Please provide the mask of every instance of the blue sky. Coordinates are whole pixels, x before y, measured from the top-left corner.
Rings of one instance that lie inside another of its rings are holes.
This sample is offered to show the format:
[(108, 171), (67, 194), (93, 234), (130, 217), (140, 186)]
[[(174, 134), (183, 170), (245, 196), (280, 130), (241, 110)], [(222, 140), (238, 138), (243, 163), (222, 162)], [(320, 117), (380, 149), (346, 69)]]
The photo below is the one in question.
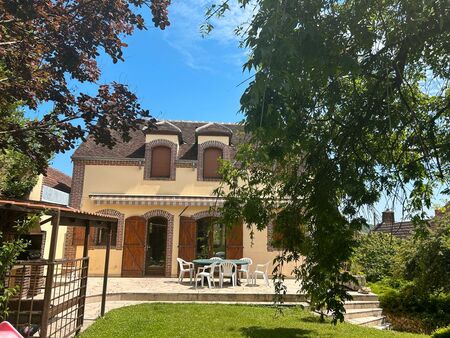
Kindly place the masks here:
[[(171, 119), (205, 121), (236, 122), (242, 120), (243, 116), (239, 114), (239, 100), (246, 85), (237, 86), (250, 75), (242, 72), (242, 65), (246, 59), (245, 51), (239, 48), (239, 42), (233, 33), (235, 26), (249, 17), (249, 12), (244, 12), (237, 7), (225, 18), (215, 22), (215, 29), (208, 38), (202, 38), (200, 30), (208, 0), (174, 0), (169, 9), (171, 25), (163, 31), (153, 27), (148, 10), (143, 12), (149, 30), (137, 31), (132, 36), (125, 39), (128, 44), (124, 51), (125, 62), (113, 64), (107, 56), (103, 55), (98, 60), (102, 75), (100, 83), (116, 81), (127, 84), (137, 95), (142, 106), (150, 111), (153, 116), (159, 119)], [(72, 163), (70, 157), (73, 152), (56, 155), (51, 165), (67, 174), (72, 175)], [(73, 83), (73, 90), (95, 94), (96, 86)], [(48, 109), (48, 105), (43, 105), (41, 109)]]

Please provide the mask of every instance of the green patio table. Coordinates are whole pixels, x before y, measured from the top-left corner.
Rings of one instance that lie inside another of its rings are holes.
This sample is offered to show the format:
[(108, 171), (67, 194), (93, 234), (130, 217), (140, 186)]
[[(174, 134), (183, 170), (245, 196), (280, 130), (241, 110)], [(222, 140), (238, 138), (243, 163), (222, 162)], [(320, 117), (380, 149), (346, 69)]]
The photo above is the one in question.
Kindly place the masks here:
[[(234, 259), (224, 259), (220, 260), (208, 259), (196, 259), (192, 261), (195, 265), (200, 266), (204, 266), (209, 265), (213, 263), (218, 263), (222, 262), (227, 261), (231, 262), (237, 265), (248, 265), (248, 263), (246, 260)], [(236, 282), (239, 287), (240, 284), (239, 273), (238, 275), (237, 273), (237, 280)]]

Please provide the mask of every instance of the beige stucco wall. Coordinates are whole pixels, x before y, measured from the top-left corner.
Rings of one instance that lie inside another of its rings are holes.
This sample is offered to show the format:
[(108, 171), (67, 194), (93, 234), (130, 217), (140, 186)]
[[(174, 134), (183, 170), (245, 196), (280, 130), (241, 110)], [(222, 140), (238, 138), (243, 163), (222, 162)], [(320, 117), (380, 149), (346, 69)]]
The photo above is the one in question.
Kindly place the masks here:
[(197, 168), (176, 168), (176, 181), (156, 180), (144, 180), (143, 175), (144, 175), (143, 166), (116, 166), (94, 165), (87, 165), (85, 169), (85, 175), (81, 207), (83, 209), (89, 205), (89, 194), (98, 193), (123, 194), (148, 195), (173, 195), (196, 196), (211, 196), (213, 191), (219, 184), (214, 181), (197, 181)]
[[(65, 236), (67, 230), (66, 226), (61, 225), (58, 230), (57, 243), (55, 258), (58, 259), (62, 259), (63, 255)], [(51, 221), (50, 221), (40, 226), (41, 230), (46, 232), (44, 251), (44, 257), (42, 258), (48, 259), (49, 255), (50, 248), (50, 244), (52, 233), (52, 226)], [(40, 219), (45, 220), (43, 219), (47, 219), (51, 216), (44, 216)]]
[(41, 173), (38, 177), (38, 179), (36, 184), (33, 188), (29, 195), (29, 198), (30, 200), (39, 201), (41, 200), (41, 193), (43, 182), (43, 176)]
[(145, 138), (145, 142), (148, 143), (156, 140), (160, 140), (161, 139), (170, 141), (178, 145), (179, 144), (179, 140), (177, 135), (171, 135), (153, 134), (146, 134)]
[(229, 145), (229, 137), (227, 136), (213, 136), (203, 135), (199, 135), (198, 138), (198, 144), (201, 144), (210, 141), (216, 141)]

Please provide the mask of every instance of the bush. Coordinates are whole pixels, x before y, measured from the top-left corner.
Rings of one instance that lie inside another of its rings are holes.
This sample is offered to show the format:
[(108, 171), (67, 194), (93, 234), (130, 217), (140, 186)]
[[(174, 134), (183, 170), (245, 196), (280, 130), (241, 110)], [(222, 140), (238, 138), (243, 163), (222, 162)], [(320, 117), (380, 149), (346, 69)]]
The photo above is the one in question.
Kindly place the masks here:
[(450, 338), (450, 325), (444, 328), (437, 329), (437, 330), (433, 332), (432, 337), (433, 338)]
[(362, 236), (359, 240), (359, 244), (354, 253), (352, 260), (352, 273), (361, 273), (365, 275), (368, 282), (375, 282), (387, 277), (392, 277), (392, 265), (401, 242), (399, 239), (388, 234), (377, 232)]
[(395, 330), (405, 331), (424, 332), (429, 333), (436, 329), (450, 324), (450, 294), (428, 295), (421, 295), (417, 291), (417, 287), (413, 284), (408, 284), (398, 290), (392, 289), (379, 296), (380, 301), (380, 305), (388, 316)]

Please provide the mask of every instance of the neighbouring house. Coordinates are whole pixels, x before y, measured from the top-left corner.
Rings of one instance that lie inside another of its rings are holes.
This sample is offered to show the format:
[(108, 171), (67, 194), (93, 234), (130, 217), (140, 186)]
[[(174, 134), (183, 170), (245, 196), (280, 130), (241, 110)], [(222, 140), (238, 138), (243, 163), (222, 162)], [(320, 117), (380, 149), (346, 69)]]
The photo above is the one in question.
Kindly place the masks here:
[[(57, 206), (67, 206), (69, 203), (69, 197), (71, 190), (71, 177), (56, 169), (48, 166), (46, 173), (39, 175), (37, 182), (27, 198), (32, 201), (38, 201), (55, 204)], [(40, 252), (41, 258), (48, 258), (50, 248), (51, 228), (51, 223), (48, 222), (35, 229), (31, 229), (30, 233), (24, 236), (30, 243), (26, 252), (21, 255), (20, 259), (25, 259), (27, 254)], [(63, 258), (64, 246), (64, 241), (66, 228), (62, 227), (58, 233), (58, 237), (56, 254), (56, 258)], [(43, 217), (43, 220), (48, 217)]]
[[(395, 221), (395, 215), (394, 211), (390, 210), (385, 210), (387, 211), (382, 212), (382, 222), (377, 225), (372, 231), (379, 232), (387, 233), (400, 238), (406, 238), (414, 234), (415, 227), (413, 222), (409, 220), (405, 221)], [(432, 227), (433, 222), (431, 218), (431, 220), (427, 220)], [(438, 214), (438, 211), (435, 212)]]
[[(72, 188), (70, 206), (86, 211), (115, 216), (119, 219), (117, 228), (113, 233), (110, 267), (110, 276), (175, 276), (178, 268), (176, 258), (180, 257), (189, 261), (201, 257), (219, 256), (229, 258), (251, 257), (255, 263), (264, 263), (276, 257), (277, 251), (271, 244), (271, 227), (263, 231), (256, 231), (252, 242), (249, 229), (243, 224), (238, 224), (231, 228), (218, 224), (212, 225), (211, 221), (218, 216), (211, 208), (224, 202), (213, 196), (213, 192), (220, 184), (219, 159), (233, 159), (237, 147), (245, 138), (242, 125), (233, 124), (181, 121), (158, 121), (155, 128), (143, 128), (132, 133), (130, 142), (117, 144), (111, 149), (98, 145), (90, 138), (79, 146), (72, 156), (73, 166)], [(89, 273), (94, 276), (103, 273), (103, 266), (106, 237), (100, 228), (91, 233), (89, 241)], [(80, 256), (83, 234), (69, 227), (65, 244), (65, 257), (70, 258)]]

